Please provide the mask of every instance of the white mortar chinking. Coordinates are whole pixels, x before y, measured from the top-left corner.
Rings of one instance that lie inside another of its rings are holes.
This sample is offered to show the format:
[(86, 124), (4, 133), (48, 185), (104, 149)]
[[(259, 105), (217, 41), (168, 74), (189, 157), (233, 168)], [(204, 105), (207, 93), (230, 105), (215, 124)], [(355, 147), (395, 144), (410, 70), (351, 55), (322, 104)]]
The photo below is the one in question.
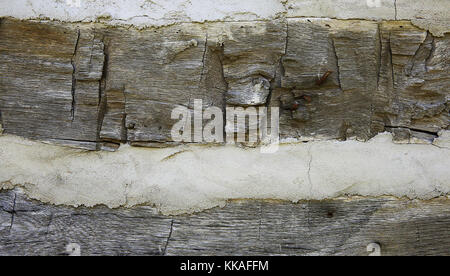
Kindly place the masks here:
[(450, 149), (420, 144), (393, 144), (391, 134), (384, 133), (367, 142), (348, 141), (344, 142), (328, 141), (280, 145), (278, 152), (271, 154), (262, 154), (259, 149), (244, 149), (233, 146), (216, 146), (186, 145), (174, 148), (158, 149), (134, 148), (124, 144), (117, 152), (88, 152), (35, 142), (7, 135), (0, 136), (0, 180), (3, 189), (21, 185), (30, 197), (46, 202), (57, 204), (94, 206), (101, 203), (110, 207), (131, 206), (144, 203), (153, 204), (166, 214), (192, 212), (223, 205), (228, 199), (276, 199), (294, 201), (305, 199), (323, 199), (346, 195), (377, 196), (388, 195), (424, 199), (448, 194), (450, 190)]
[(250, 0), (243, 1), (231, 0), (218, 0), (214, 1), (204, 0), (155, 0), (151, 1), (141, 0), (132, 1), (124, 0), (107, 1), (99, 0), (36, 0), (32, 1), (24, 0), (0, 2), (0, 17), (12, 17), (20, 19), (49, 19), (67, 22), (96, 22), (100, 21), (113, 26), (126, 25), (140, 28), (166, 26), (176, 23), (189, 22), (238, 21), (271, 20), (279, 18), (302, 18), (306, 17), (348, 19), (385, 20), (410, 20), (418, 27), (428, 30), (436, 36), (442, 36), (450, 31), (449, 26), (448, 8), (450, 8), (450, 2), (446, 0), (347, 0)]

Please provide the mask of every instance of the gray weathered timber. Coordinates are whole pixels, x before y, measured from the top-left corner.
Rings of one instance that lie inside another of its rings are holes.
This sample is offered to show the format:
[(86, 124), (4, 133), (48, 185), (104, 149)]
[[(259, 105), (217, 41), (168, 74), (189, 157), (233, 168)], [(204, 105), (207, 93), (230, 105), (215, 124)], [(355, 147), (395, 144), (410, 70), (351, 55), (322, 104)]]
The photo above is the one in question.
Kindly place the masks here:
[[(282, 86), (273, 97), (274, 101), (281, 98), (283, 111), (281, 115), (281, 134), (286, 138), (299, 135), (308, 137), (316, 135), (331, 138), (344, 139), (348, 136), (355, 136), (365, 141), (371, 137), (370, 131), (373, 96), (377, 86), (377, 64), (379, 52), (378, 31), (378, 24), (374, 22), (360, 21), (342, 21), (304, 20), (298, 21), (290, 20), (289, 25), (287, 52), (282, 61), (284, 68), (284, 74), (282, 78)], [(328, 71), (332, 73), (321, 82), (317, 82)], [(295, 100), (300, 106), (292, 109)]]
[(52, 206), (29, 200), (18, 190), (0, 193), (0, 255), (66, 255), (66, 246), (70, 243), (78, 243), (81, 248), (81, 255), (368, 255), (367, 245), (374, 242), (381, 244), (381, 255), (450, 255), (450, 202), (445, 198), (426, 201), (385, 198), (367, 198), (341, 199), (322, 201), (307, 201), (296, 204), (284, 202), (256, 201), (233, 201), (223, 208), (218, 208), (191, 215), (168, 217), (157, 214), (152, 207), (137, 207), (130, 209), (109, 209), (105, 207), (87, 208), (75, 208)]
[(170, 131), (175, 122), (170, 115), (174, 107), (183, 106), (193, 109), (194, 99), (203, 99), (203, 107), (264, 106), (280, 107), (280, 130), (282, 138), (368, 139), (383, 131), (393, 132), (396, 141), (409, 141), (413, 138), (432, 141), (440, 130), (449, 128), (450, 97), (448, 72), (450, 68), (450, 34), (438, 38), (404, 21), (386, 21), (311, 19), (297, 19), (245, 22), (187, 23), (154, 29), (112, 28), (99, 24), (69, 24), (53, 22), (39, 22), (2, 19), (0, 27), (0, 115), (5, 133), (93, 150), (115, 150), (120, 142), (143, 146), (172, 146)]
[(27, 200), (22, 194), (12, 192), (0, 193), (1, 218), (0, 225), (0, 255), (64, 255), (68, 243), (80, 243), (83, 255), (162, 255), (166, 245), (172, 219), (155, 214), (153, 209), (144, 207), (130, 210), (123, 209), (115, 210), (100, 207), (92, 209), (82, 208), (77, 209), (45, 205)]
[[(222, 40), (223, 50), (223, 57), (224, 77), (228, 85), (228, 89), (226, 95), (228, 105), (247, 106), (247, 105), (258, 106), (266, 104), (271, 88), (271, 82), (275, 79), (276, 71), (283, 55), (285, 55), (287, 34), (287, 22), (275, 21), (264, 23), (233, 23), (230, 25), (231, 37)], [(212, 28), (222, 27), (220, 25), (216, 27), (213, 24)]]
[(414, 136), (418, 132), (425, 134), (434, 134), (442, 129), (449, 128), (449, 110), (450, 104), (449, 100), (450, 78), (448, 73), (450, 68), (449, 39), (448, 35), (443, 39), (436, 39), (429, 33), (419, 30), (404, 22), (382, 23), (380, 29), (380, 39), (382, 43), (380, 75), (376, 96), (377, 100), (374, 104), (374, 126), (383, 122), (385, 127), (402, 128), (407, 130), (407, 135)]

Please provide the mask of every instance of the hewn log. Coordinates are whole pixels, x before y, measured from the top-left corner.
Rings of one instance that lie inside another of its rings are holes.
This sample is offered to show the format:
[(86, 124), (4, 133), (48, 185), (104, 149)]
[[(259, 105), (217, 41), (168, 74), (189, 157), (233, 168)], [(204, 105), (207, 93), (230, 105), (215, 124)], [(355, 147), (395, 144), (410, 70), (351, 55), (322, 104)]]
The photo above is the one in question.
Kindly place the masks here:
[(197, 214), (171, 217), (158, 215), (152, 207), (138, 207), (130, 209), (118, 209), (112, 210), (105, 207), (87, 208), (69, 208), (42, 204), (28, 199), (18, 190), (0, 193), (0, 255), (64, 255), (68, 244), (75, 243), (80, 245), (82, 255), (368, 255), (367, 245), (374, 242), (381, 244), (381, 255), (450, 255), (450, 201), (444, 198), (427, 201), (386, 198), (361, 198), (303, 202), (296, 204), (284, 202), (256, 201), (233, 201), (223, 208), (217, 208)]
[(3, 127), (6, 133), (94, 150), (103, 149), (114, 150), (121, 141), (143, 146), (171, 145), (170, 131), (175, 121), (170, 118), (171, 110), (179, 105), (193, 108), (193, 99), (203, 99), (203, 106), (281, 106), (281, 138), (368, 139), (385, 130), (393, 132), (397, 141), (434, 140), (438, 131), (449, 128), (449, 34), (438, 38), (406, 21), (386, 21), (311, 19), (291, 19), (275, 21), (223, 22), (202, 24), (188, 23), (155, 29), (109, 28), (103, 25), (21, 21), (2, 19), (0, 27), (0, 71), (2, 76), (0, 84), (0, 110)]

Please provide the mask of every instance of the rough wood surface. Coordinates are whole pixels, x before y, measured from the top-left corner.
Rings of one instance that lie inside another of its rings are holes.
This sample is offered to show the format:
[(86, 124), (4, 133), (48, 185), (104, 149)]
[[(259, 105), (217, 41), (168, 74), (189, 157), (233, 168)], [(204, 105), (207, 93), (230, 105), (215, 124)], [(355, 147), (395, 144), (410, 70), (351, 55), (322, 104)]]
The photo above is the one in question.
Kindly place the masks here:
[(5, 133), (94, 150), (114, 150), (118, 143), (128, 142), (133, 145), (152, 146), (171, 143), (170, 129), (176, 121), (170, 119), (171, 110), (178, 105), (193, 108), (193, 99), (202, 99), (204, 106), (281, 106), (281, 138), (305, 138), (346, 139), (351, 137), (366, 140), (385, 130), (393, 132), (399, 141), (409, 141), (413, 138), (432, 141), (440, 130), (450, 128), (449, 105), (450, 34), (440, 37), (435, 37), (405, 21), (386, 21), (310, 19), (293, 19), (274, 21), (196, 23), (184, 23), (156, 29), (110, 28), (100, 24), (65, 24), (53, 22), (38, 22), (3, 19), (0, 24), (0, 116)]
[(0, 193), (0, 255), (67, 255), (66, 246), (71, 243), (79, 244), (81, 248), (81, 255), (368, 255), (367, 245), (375, 242), (381, 244), (381, 255), (450, 255), (450, 203), (447, 198), (426, 201), (380, 198), (339, 199), (324, 201), (311, 201), (295, 204), (284, 202), (252, 201), (230, 202), (227, 206), (191, 215), (168, 217), (157, 214), (152, 207), (138, 207), (131, 209), (109, 209), (104, 207), (88, 208), (72, 208), (52, 206), (28, 200), (19, 190)]

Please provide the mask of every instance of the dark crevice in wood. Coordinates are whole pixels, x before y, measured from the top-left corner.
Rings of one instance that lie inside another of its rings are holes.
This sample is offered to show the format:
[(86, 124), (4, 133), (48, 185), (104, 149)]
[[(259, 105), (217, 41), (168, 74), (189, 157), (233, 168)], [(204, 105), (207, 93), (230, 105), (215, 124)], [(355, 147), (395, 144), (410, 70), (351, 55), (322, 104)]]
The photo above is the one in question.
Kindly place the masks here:
[(77, 29), (77, 37), (73, 54), (71, 61), (72, 67), (73, 67), (72, 80), (72, 85), (71, 92), (72, 96), (71, 113), (71, 120), (73, 123), (75, 116), (75, 110), (76, 102), (75, 98), (76, 88), (76, 81), (77, 83), (76, 76), (76, 57), (78, 49), (80, 37), (80, 31), (81, 30)]
[(202, 82), (204, 77), (206, 62), (205, 64), (206, 58), (206, 57), (208, 50), (208, 33), (206, 33), (204, 46), (204, 50), (202, 58), (202, 69), (201, 73), (200, 82)]
[(411, 65), (408, 71), (409, 71), (407, 75), (407, 76), (411, 76), (412, 74), (412, 72), (415, 66), (416, 60), (418, 55), (424, 47), (425, 42), (426, 42), (428, 37), (428, 33), (427, 32), (427, 37), (422, 41), (411, 59)]
[(429, 65), (430, 61), (434, 55), (436, 49), (436, 45), (434, 36), (430, 33), (428, 31), (428, 35), (431, 36), (432, 40), (431, 41), (431, 47), (430, 52), (426, 59), (425, 60), (425, 68), (426, 72), (429, 72), (428, 63)]
[(389, 55), (390, 61), (391, 71), (392, 85), (394, 90), (396, 89), (395, 76), (394, 66), (393, 59), (393, 54), (391, 40), (391, 33), (389, 33), (388, 46)]
[[(427, 34), (425, 38), (420, 44), (416, 51), (411, 59), (411, 64), (409, 69), (407, 72), (406, 76), (411, 77), (409, 76), (413, 76), (413, 71), (417, 61), (418, 57), (419, 54), (427, 50), (426, 47), (427, 42), (435, 40), (429, 31), (427, 31)], [(430, 49), (429, 52), (428, 56), (425, 60), (425, 71), (428, 72), (427, 63), (429, 58), (431, 58), (433, 53), (433, 49)], [(431, 43), (431, 48), (433, 48), (432, 41)]]
[[(109, 57), (108, 46), (104, 38), (100, 41), (103, 43), (103, 49), (104, 59), (102, 71), (102, 75), (99, 81), (99, 97), (98, 106), (97, 129), (97, 141), (101, 141), (101, 131), (106, 112), (107, 112), (107, 98), (106, 94), (107, 80), (108, 69)], [(100, 150), (101, 145), (97, 143), (97, 150)]]
[[(339, 88), (340, 88), (342, 92), (343, 90), (341, 82), (341, 76), (340, 72), (339, 59), (337, 54), (337, 50), (335, 44), (334, 38), (331, 38), (331, 43), (333, 50), (334, 56), (336, 61), (337, 77)], [(329, 70), (327, 73), (330, 72)], [(321, 81), (324, 82), (325, 80)]]
[(122, 116), (122, 119), (121, 124), (122, 122), (121, 129), (121, 142), (123, 143), (127, 143), (128, 141), (128, 130), (126, 126), (127, 114), (124, 112)]
[(10, 235), (11, 234), (12, 229), (14, 222), (16, 212), (15, 207), (16, 209), (16, 203), (17, 195), (15, 192), (14, 194), (13, 207), (11, 213), (11, 220), (9, 230)]
[(379, 88), (379, 84), (381, 76), (382, 59), (383, 55), (382, 54), (383, 47), (382, 32), (381, 27), (381, 23), (378, 23), (377, 26), (377, 44), (378, 50), (377, 54), (378, 56), (377, 63), (378, 61), (377, 68), (377, 89)]
[(385, 125), (386, 128), (394, 129), (398, 129), (400, 128), (404, 129), (408, 129), (408, 130), (425, 134), (432, 135), (438, 137), (438, 132), (434, 132), (426, 130), (415, 128), (408, 127), (404, 126), (397, 126)]
[(168, 249), (169, 242), (172, 236), (173, 230), (174, 220), (171, 221), (171, 222), (169, 234), (165, 245), (164, 247), (163, 254), (165, 256), (167, 252), (167, 247)]

